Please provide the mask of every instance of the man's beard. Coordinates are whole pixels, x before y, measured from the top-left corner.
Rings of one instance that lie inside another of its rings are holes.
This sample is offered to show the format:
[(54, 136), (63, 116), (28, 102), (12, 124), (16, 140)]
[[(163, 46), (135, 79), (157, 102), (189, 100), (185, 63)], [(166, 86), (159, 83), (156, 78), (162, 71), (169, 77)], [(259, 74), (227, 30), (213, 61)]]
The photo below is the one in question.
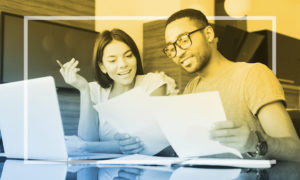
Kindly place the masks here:
[(185, 68), (185, 72), (186, 71), (189, 73), (194, 73), (203, 71), (207, 66), (209, 63), (211, 58), (211, 54), (210, 53), (202, 56), (201, 55), (199, 62), (200, 60), (199, 64), (196, 65), (199, 67), (194, 67), (196, 68), (192, 71), (187, 71)]

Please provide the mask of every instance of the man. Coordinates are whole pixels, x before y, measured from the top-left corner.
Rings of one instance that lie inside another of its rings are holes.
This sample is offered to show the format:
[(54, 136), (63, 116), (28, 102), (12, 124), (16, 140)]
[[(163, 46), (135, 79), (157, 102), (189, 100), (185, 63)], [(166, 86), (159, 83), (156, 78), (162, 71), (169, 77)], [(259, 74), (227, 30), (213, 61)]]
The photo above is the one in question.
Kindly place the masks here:
[(216, 123), (214, 127), (211, 131), (211, 138), (218, 141), (224, 145), (238, 149), (240, 152), (252, 157), (258, 157), (300, 161), (300, 142), (292, 122), (284, 106), (285, 102), (284, 94), (281, 86), (274, 74), (265, 65), (258, 63), (233, 62), (225, 58), (216, 48), (215, 36), (213, 28), (209, 24), (205, 16), (202, 12), (191, 9), (185, 9), (177, 12), (168, 18), (166, 25), (165, 34), (166, 46), (163, 51), (170, 58), (177, 64), (190, 73), (198, 72), (198, 76), (191, 80), (187, 85), (184, 91), (185, 94), (217, 90), (220, 94), (228, 121)]

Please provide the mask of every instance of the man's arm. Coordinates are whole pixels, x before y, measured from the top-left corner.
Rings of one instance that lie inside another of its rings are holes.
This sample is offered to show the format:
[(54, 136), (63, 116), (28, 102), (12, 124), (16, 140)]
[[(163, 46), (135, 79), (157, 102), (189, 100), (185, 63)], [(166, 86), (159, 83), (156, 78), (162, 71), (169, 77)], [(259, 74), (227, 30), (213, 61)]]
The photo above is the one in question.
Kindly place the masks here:
[(281, 102), (276, 102), (274, 103), (268, 104), (262, 107), (258, 113), (258, 117), (261, 124), (266, 134), (264, 134), (266, 140), (268, 145), (268, 152), (266, 155), (267, 157), (281, 160), (285, 160), (300, 161), (300, 141), (295, 129), (293, 123), (283, 105)]
[[(259, 110), (258, 114), (258, 118), (265, 132), (263, 135), (268, 145), (268, 151), (265, 157), (272, 159), (295, 161), (300, 161), (300, 141), (298, 137), (292, 122), (287, 112), (281, 102), (277, 102), (271, 103), (264, 106)], [(224, 121), (220, 122), (216, 122), (215, 127), (211, 130), (211, 138), (220, 142), (221, 144), (238, 149), (241, 153), (250, 152), (254, 152), (256, 145), (258, 141), (254, 133), (252, 133), (248, 125), (245, 123), (240, 126), (236, 126), (232, 121)]]

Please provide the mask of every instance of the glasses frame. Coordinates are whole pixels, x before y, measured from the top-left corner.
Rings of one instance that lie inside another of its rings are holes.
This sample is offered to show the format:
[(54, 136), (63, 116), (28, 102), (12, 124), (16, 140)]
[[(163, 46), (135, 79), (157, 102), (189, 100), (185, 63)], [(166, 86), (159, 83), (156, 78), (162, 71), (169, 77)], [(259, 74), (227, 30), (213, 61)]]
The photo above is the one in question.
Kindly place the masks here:
[[(194, 32), (200, 31), (206, 28), (208, 26), (203, 26), (205, 27), (202, 27), (193, 31), (186, 33), (183, 34), (178, 37), (175, 42), (171, 43), (167, 43), (169, 44), (167, 46), (162, 49), (164, 50), (162, 50), (165, 55), (170, 58), (172, 58), (176, 57), (177, 53), (177, 51), (176, 47), (177, 45), (180, 49), (185, 50), (190, 47), (191, 47), (192, 43), (191, 34), (196, 33)], [(188, 47), (184, 48), (183, 48), (177, 43), (178, 41), (182, 36), (187, 36), (190, 42), (190, 45)], [(166, 52), (166, 48), (170, 45), (173, 45), (175, 50), (175, 54), (172, 56), (168, 56)]]

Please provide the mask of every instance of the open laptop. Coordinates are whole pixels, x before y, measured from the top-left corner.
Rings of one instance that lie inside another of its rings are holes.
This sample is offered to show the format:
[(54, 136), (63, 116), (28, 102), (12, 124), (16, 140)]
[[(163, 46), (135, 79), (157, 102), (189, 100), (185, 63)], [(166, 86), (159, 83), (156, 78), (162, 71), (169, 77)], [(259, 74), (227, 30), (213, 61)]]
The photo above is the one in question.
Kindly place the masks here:
[(78, 154), (70, 154), (68, 155), (64, 137), (64, 133), (62, 123), (57, 96), (54, 78), (49, 76), (40, 78), (3, 84), (0, 85), (0, 112), (1, 116), (0, 120), (0, 124), (5, 154), (6, 158), (27, 159), (50, 160), (59, 161), (97, 159), (109, 159), (123, 156), (120, 154), (92, 153)]

